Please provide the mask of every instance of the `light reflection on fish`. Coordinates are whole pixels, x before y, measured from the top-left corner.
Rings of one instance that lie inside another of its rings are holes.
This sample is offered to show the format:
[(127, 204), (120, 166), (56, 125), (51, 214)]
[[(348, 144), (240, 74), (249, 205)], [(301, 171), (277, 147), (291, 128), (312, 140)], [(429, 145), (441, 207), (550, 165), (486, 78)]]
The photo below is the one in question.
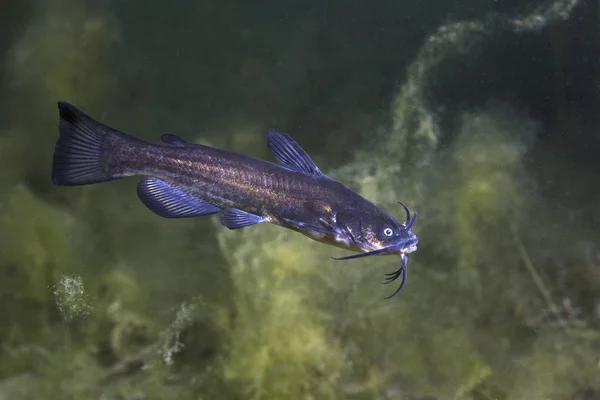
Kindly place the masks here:
[(404, 222), (399, 222), (392, 216), (347, 187), (323, 174), (303, 149), (287, 134), (269, 131), (267, 136), (268, 146), (274, 156), (283, 166), (244, 155), (212, 147), (190, 143), (174, 135), (166, 134), (160, 138), (167, 144), (154, 144), (142, 141), (111, 128), (93, 119), (67, 102), (59, 102), (59, 134), (54, 153), (52, 179), (55, 184), (69, 186), (92, 184), (135, 175), (143, 175), (137, 191), (140, 199), (151, 211), (165, 218), (190, 218), (220, 213), (220, 223), (232, 230), (266, 222), (298, 231), (314, 240), (360, 253), (335, 259), (344, 260), (374, 255), (401, 255), (401, 267), (396, 271), (388, 274), (384, 285), (402, 277), (400, 286), (389, 298), (399, 292), (406, 282), (408, 254), (416, 250), (418, 240), (412, 230), (417, 214), (410, 215), (409, 209), (401, 202), (407, 216)]

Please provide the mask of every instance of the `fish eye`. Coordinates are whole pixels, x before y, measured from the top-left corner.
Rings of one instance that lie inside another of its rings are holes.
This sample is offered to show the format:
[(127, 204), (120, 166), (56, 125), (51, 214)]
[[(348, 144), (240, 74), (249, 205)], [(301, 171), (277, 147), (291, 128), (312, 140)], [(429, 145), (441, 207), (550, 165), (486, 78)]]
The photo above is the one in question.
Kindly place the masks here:
[(389, 237), (393, 236), (394, 232), (392, 228), (390, 227), (385, 227), (382, 232), (384, 237)]

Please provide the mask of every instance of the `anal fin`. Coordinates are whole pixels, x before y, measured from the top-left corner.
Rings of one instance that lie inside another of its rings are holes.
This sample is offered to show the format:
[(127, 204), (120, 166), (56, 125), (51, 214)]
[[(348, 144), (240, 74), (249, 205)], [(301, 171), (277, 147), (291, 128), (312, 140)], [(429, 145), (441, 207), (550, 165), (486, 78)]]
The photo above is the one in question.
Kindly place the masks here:
[(229, 208), (224, 211), (220, 218), (220, 221), (222, 225), (230, 229), (237, 229), (242, 228), (260, 223), (265, 221), (266, 219), (263, 217), (256, 215), (237, 209), (233, 208)]
[(209, 215), (221, 212), (221, 209), (168, 183), (155, 178), (145, 178), (139, 183), (137, 192), (140, 199), (149, 209), (158, 215), (165, 218), (188, 218)]

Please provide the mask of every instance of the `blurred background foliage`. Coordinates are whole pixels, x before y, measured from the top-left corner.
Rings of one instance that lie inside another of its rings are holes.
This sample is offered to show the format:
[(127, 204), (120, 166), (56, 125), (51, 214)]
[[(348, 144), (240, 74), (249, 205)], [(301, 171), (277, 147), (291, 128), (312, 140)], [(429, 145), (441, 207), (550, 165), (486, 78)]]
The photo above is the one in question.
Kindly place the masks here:
[[(598, 3), (586, 0), (377, 2), (233, 2), (154, 1), (4, 0), (0, 6), (0, 298), (0, 399), (421, 399), (600, 399), (600, 218), (599, 137), (600, 32)], [(153, 142), (164, 132), (268, 159), (265, 130), (274, 127), (292, 134), (325, 172), (398, 215), (398, 198), (420, 213), (414, 230), (420, 238), (419, 250), (412, 256), (407, 287), (391, 301), (378, 281), (400, 261), (375, 258), (336, 263), (329, 258), (340, 251), (270, 225), (229, 232), (212, 219), (164, 220), (149, 212), (135, 197), (135, 179), (79, 188), (56, 188), (49, 179), (57, 121), (56, 100), (70, 101), (110, 125)]]

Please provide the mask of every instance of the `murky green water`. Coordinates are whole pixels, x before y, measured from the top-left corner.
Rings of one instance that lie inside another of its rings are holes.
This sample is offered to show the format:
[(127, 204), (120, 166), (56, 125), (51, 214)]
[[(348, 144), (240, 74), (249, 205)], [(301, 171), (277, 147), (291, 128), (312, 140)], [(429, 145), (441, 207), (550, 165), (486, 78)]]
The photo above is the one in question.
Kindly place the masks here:
[[(5, 0), (0, 11), (0, 102), (0, 399), (420, 399), (600, 399), (600, 183), (599, 179), (598, 4), (582, 0), (515, 2), (438, 1), (430, 2), (266, 2), (241, 5), (236, 2), (149, 1)], [(339, 263), (329, 257), (349, 254), (269, 224), (230, 231), (220, 226), (216, 217), (167, 221), (153, 214), (136, 198), (136, 178), (82, 187), (56, 187), (50, 178), (54, 145), (58, 135), (58, 100), (67, 100), (109, 125), (155, 143), (163, 132), (272, 161), (264, 138), (270, 127), (291, 134), (325, 172), (401, 218), (400, 199), (420, 215), (413, 230), (420, 238), (418, 251), (410, 255), (409, 279), (401, 294), (383, 301), (393, 288), (380, 285), (385, 273), (398, 269), (398, 257), (375, 257)]]

